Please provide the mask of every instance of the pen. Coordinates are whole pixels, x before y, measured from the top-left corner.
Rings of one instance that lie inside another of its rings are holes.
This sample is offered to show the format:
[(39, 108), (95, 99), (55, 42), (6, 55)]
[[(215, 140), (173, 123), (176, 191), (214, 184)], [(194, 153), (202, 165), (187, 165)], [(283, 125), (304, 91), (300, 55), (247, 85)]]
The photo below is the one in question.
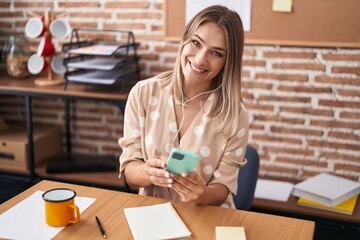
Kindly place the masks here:
[(105, 230), (104, 230), (98, 217), (96, 216), (95, 216), (97, 224), (103, 237), (103, 238), (107, 238)]

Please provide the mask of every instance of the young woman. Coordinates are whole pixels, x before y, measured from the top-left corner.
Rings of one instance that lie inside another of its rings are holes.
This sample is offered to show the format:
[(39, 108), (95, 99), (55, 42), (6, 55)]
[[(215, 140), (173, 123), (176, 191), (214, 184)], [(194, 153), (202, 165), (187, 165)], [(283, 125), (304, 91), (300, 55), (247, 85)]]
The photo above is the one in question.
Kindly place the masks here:
[[(123, 151), (120, 157), (120, 177), (123, 173), (128, 184), (140, 188), (140, 194), (192, 202), (201, 205), (209, 204), (235, 208), (232, 196), (237, 190), (238, 169), (246, 163), (244, 156), (248, 138), (248, 116), (241, 97), (241, 65), (243, 52), (244, 38), (242, 23), (237, 13), (222, 6), (211, 6), (198, 13), (188, 24), (180, 45), (174, 69), (149, 79), (138, 82), (130, 92), (125, 112), (124, 136), (119, 139), (119, 144)], [(173, 147), (196, 153), (200, 156), (200, 160), (193, 173), (186, 173), (179, 175), (165, 171), (166, 160)]]

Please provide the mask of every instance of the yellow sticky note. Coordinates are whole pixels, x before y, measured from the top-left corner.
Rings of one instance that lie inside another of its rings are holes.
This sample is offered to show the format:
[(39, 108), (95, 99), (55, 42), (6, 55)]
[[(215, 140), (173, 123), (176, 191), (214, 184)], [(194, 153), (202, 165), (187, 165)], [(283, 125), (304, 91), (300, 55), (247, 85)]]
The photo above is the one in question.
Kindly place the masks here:
[(245, 231), (244, 227), (240, 227), (222, 226), (217, 226), (216, 229), (216, 240), (246, 240)]
[(273, 0), (272, 10), (274, 11), (287, 12), (291, 12), (292, 10), (292, 0)]

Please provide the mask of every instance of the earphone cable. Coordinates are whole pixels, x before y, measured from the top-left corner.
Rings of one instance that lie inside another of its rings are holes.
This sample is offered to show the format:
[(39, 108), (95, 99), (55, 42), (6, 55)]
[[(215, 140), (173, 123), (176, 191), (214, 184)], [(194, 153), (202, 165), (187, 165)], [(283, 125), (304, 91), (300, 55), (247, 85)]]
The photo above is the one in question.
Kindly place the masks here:
[(172, 142), (172, 146), (174, 146), (174, 143), (182, 127), (185, 117), (185, 113), (184, 108), (185, 104), (202, 95), (205, 94), (214, 92), (220, 89), (221, 87), (221, 85), (219, 85), (216, 89), (208, 91), (207, 91), (200, 93), (193, 97), (189, 99), (184, 102), (184, 94), (182, 91), (182, 100), (180, 105), (181, 105), (182, 114), (182, 118), (178, 129), (174, 137)]

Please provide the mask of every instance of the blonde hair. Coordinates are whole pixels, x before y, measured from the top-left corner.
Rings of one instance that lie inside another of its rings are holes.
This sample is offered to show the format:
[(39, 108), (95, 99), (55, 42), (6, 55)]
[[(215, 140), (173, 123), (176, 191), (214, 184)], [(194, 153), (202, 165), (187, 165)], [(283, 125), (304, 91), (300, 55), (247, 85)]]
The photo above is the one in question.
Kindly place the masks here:
[[(241, 86), (241, 76), (242, 60), (244, 41), (244, 34), (241, 19), (237, 13), (223, 6), (215, 5), (204, 9), (194, 16), (187, 25), (178, 50), (177, 56), (173, 70), (157, 75), (161, 80), (162, 86), (169, 85), (173, 96), (177, 103), (181, 103), (183, 94), (182, 85), (184, 81), (184, 77), (181, 66), (180, 59), (182, 51), (185, 45), (190, 42), (197, 29), (203, 24), (212, 22), (215, 23), (224, 30), (227, 44), (227, 51), (225, 65), (218, 75), (214, 78), (213, 89), (221, 85), (220, 90), (215, 92), (215, 103), (208, 116), (213, 119), (219, 117), (220, 119), (220, 129), (226, 133), (234, 134), (236, 129), (242, 107)], [(221, 94), (218, 92), (221, 90)]]

